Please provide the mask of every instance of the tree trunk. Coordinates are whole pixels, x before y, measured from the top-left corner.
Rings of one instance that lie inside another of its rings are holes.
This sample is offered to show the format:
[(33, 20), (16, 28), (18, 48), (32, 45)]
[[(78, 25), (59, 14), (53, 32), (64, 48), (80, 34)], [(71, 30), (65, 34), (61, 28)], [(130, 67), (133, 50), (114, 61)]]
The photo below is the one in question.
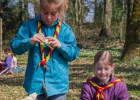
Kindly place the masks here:
[(24, 12), (25, 16), (24, 14), (25, 18), (24, 22), (25, 21), (29, 19), (29, 17), (27, 11), (28, 13), (28, 1), (26, 0), (24, 0), (24, 10), (25, 8)]
[(104, 6), (104, 11), (105, 21), (104, 19), (105, 22), (103, 28), (102, 28), (100, 33), (99, 36), (99, 37), (103, 36), (107, 36), (107, 37), (111, 36), (111, 24), (112, 10), (112, 5), (111, 0), (105, 0), (104, 3), (105, 8)]
[(123, 39), (123, 31), (124, 19), (124, 15), (125, 5), (124, 0), (123, 1), (123, 5), (122, 9), (123, 7), (122, 11), (123, 9), (122, 16), (119, 28), (120, 30), (119, 38), (119, 42), (122, 43)]
[(94, 10), (94, 16), (93, 21), (94, 23), (92, 24), (96, 25), (97, 19), (97, 7), (98, 3), (97, 5), (97, 0), (94, 0), (94, 7), (93, 12)]
[(132, 14), (131, 16), (132, 13), (134, 0), (127, 0), (127, 27), (126, 32), (128, 28), (129, 23), (130, 25), (130, 21)]
[(0, 16), (0, 60), (2, 60), (2, 53), (3, 55), (2, 50), (2, 18)]
[(22, 4), (22, 0), (20, 0), (19, 3), (19, 7), (20, 11), (19, 15), (20, 21), (20, 25), (22, 25), (23, 21), (23, 9)]
[(75, 16), (76, 11), (75, 8), (76, 10), (75, 6), (75, 2), (77, 1), (73, 0), (75, 1), (70, 1), (69, 4), (69, 14), (68, 15), (70, 16), (69, 19), (70, 17), (69, 22), (70, 25), (73, 29), (75, 33), (76, 18), (76, 14)]
[(78, 0), (78, 33), (81, 34), (82, 32), (81, 33), (82, 25), (82, 0)]
[(112, 10), (112, 5), (111, 0), (106, 0), (105, 11), (105, 26), (107, 33), (108, 36), (112, 35), (111, 34), (111, 24)]
[(76, 26), (76, 30), (78, 31), (76, 31), (78, 34), (79, 36), (81, 34), (82, 20), (81, 18), (82, 14), (82, 1), (80, 0), (76, 0), (75, 3), (75, 10), (76, 14), (75, 12), (75, 17), (76, 19), (75, 20), (76, 24), (75, 22)]
[(138, 60), (140, 57), (140, 19), (139, 21), (140, 17), (140, 12), (139, 14), (140, 8), (140, 4), (139, 2), (140, 0), (135, 0), (133, 4), (132, 16), (130, 22), (126, 23), (129, 25), (127, 25), (128, 27), (126, 31), (126, 37), (125, 41), (124, 48), (122, 55), (122, 59), (123, 61), (132, 60), (132, 59), (134, 60)]

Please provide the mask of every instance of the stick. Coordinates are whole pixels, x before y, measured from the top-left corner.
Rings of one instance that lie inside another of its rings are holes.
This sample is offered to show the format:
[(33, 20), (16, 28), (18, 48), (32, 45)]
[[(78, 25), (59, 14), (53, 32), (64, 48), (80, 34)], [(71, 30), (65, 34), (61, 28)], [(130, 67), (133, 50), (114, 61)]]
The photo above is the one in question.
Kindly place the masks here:
[(7, 71), (9, 68), (7, 68), (3, 70), (0, 72), (0, 75)]
[(42, 80), (43, 90), (44, 88), (44, 93), (46, 97), (46, 100), (48, 99), (46, 87), (44, 82)]

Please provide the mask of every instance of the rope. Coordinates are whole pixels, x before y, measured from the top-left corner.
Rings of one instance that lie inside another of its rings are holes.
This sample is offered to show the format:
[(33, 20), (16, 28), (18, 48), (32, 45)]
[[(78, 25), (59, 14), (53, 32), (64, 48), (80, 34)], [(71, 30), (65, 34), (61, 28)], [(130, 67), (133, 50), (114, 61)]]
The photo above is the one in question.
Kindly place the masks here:
[[(39, 64), (37, 65), (40, 66), (40, 65), (44, 66), (44, 69), (45, 67), (47, 71), (48, 70), (48, 66), (47, 68), (46, 64), (50, 58), (52, 54), (52, 52), (53, 50), (49, 48), (49, 52), (47, 56), (46, 57), (45, 59), (44, 54), (45, 53), (44, 46), (44, 42), (41, 42), (40, 44), (41, 56), (41, 60)], [(60, 31), (61, 23), (63, 22), (59, 21), (57, 27), (56, 25), (56, 29), (54, 35), (55, 40), (57, 38)], [(41, 34), (42, 34), (41, 31), (42, 33), (41, 27), (41, 23), (42, 22), (38, 21), (38, 33)]]
[(102, 99), (105, 99), (105, 96), (103, 92), (104, 90), (109, 88), (116, 84), (116, 83), (121, 82), (121, 79), (119, 78), (117, 79), (106, 86), (102, 87), (101, 87), (94, 82), (90, 79), (87, 79), (87, 82), (90, 82), (92, 86), (96, 88), (97, 90), (96, 96), (96, 100), (100, 100), (100, 96)]

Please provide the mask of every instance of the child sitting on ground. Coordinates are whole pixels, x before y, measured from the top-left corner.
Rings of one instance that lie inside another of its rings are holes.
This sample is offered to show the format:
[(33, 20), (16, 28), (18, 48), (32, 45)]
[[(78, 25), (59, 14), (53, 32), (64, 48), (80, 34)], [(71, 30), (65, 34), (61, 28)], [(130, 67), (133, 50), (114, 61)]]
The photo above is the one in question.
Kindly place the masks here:
[(114, 69), (114, 65), (115, 66), (113, 62), (113, 58), (110, 52), (105, 50), (106, 51), (101, 51), (96, 54), (94, 58), (94, 60), (93, 67), (95, 72), (95, 76), (93, 78), (89, 79), (86, 80), (88, 81), (84, 83), (82, 89), (81, 93), (80, 100), (129, 100), (129, 96), (127, 91), (127, 87), (125, 83), (120, 79), (113, 76), (112, 73)]
[(17, 59), (15, 55), (14, 54), (13, 59), (12, 69), (16, 69), (17, 65)]
[(5, 56), (6, 54), (5, 61), (0, 61), (0, 63), (3, 69), (1, 70), (6, 70), (3, 72), (7, 73), (10, 73), (11, 75), (12, 71), (11, 71), (13, 60), (13, 54), (10, 48), (11, 47), (6, 47), (4, 50)]

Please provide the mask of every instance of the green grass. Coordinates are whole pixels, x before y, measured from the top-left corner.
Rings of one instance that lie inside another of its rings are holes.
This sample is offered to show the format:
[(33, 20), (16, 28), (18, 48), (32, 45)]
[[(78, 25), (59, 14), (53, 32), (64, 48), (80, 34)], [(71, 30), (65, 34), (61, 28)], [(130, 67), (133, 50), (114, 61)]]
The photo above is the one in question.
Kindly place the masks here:
[[(80, 93), (81, 91), (81, 87), (83, 83), (84, 82), (85, 82), (87, 78), (91, 77), (94, 75), (92, 67), (93, 60), (93, 56), (100, 50), (102, 50), (102, 48), (97, 48), (99, 49), (81, 49), (80, 56), (74, 61), (70, 63), (70, 71), (69, 75), (70, 83), (69, 91), (67, 94), (67, 100), (79, 100)], [(121, 55), (121, 49), (119, 48), (111, 48), (107, 50), (110, 50), (113, 55), (115, 64), (116, 64), (115, 70), (114, 72), (116, 77), (118, 77), (122, 78), (125, 83), (126, 81), (126, 83), (128, 87), (128, 91), (131, 98), (129, 99), (132, 100), (140, 100), (140, 78), (140, 64), (139, 60), (137, 61), (131, 61), (123, 63), (122, 61), (121, 63), (119, 59)], [(0, 100), (20, 100), (25, 97), (27, 96), (27, 94), (23, 88), (22, 85), (24, 77), (24, 72), (20, 72), (22, 73), (16, 73), (12, 75), (1, 75), (0, 78)], [(18, 65), (25, 68), (27, 60), (27, 53), (19, 56), (17, 56), (19, 62)]]

